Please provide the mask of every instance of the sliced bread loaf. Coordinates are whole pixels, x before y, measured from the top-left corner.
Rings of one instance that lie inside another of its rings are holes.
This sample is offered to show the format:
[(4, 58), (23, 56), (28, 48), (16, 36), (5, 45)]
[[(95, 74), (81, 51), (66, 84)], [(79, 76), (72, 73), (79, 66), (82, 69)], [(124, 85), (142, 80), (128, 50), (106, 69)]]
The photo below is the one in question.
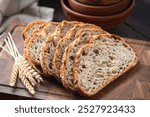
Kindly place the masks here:
[(52, 65), (53, 63), (53, 68), (52, 66), (54, 73), (55, 77), (58, 79), (60, 79), (60, 67), (63, 55), (64, 52), (66, 47), (75, 39), (75, 36), (77, 32), (78, 31), (82, 29), (99, 29), (100, 33), (101, 32), (103, 31), (104, 32), (100, 27), (90, 24), (86, 23), (80, 23), (82, 24), (78, 24), (67, 32), (66, 36), (63, 37), (65, 38), (60, 39), (57, 45), (54, 53), (53, 61)]
[(68, 89), (75, 91), (73, 80), (73, 66), (75, 53), (79, 50), (78, 49), (84, 45), (89, 42), (89, 39), (91, 36), (105, 33), (104, 31), (100, 29), (91, 28), (89, 29), (84, 29), (78, 32), (75, 37), (77, 37), (66, 49), (63, 55), (61, 67), (60, 73), (61, 75), (63, 86)]
[(27, 45), (25, 50), (27, 54), (25, 54), (25, 57), (28, 58), (29, 61), (36, 66), (40, 66), (38, 67), (42, 66), (40, 64), (40, 58), (41, 48), (43, 45), (43, 44), (45, 41), (48, 35), (52, 35), (55, 31), (55, 30), (59, 23), (53, 22), (48, 23), (45, 27), (44, 27), (42, 31), (38, 33), (34, 33), (33, 36), (29, 41)]
[(76, 54), (75, 59), (74, 68), (73, 66), (74, 75), (75, 87), (79, 94), (83, 95), (84, 96), (91, 96), (97, 93), (111, 82), (115, 80), (117, 78), (136, 65), (138, 61), (137, 57), (133, 49), (121, 38), (117, 36), (112, 35), (100, 35), (98, 36), (93, 38), (93, 43), (95, 44), (88, 44), (81, 47)]
[(69, 30), (74, 27), (75, 23), (76, 24), (80, 22), (71, 21), (73, 22), (63, 21), (57, 28), (53, 35), (48, 36), (45, 43), (43, 44), (41, 53), (40, 57), (41, 57), (40, 59), (42, 68), (44, 73), (49, 76), (53, 76), (52, 63), (53, 58), (55, 50), (56, 47), (59, 40), (64, 37)]

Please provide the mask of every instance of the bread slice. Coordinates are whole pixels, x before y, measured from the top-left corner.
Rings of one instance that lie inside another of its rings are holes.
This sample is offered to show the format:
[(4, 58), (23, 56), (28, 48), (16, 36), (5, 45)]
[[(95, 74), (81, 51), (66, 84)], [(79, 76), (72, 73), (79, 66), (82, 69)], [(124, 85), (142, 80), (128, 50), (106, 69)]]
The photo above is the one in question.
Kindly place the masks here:
[(37, 32), (41, 29), (43, 29), (43, 28), (47, 23), (47, 22), (40, 20), (36, 20), (32, 22), (27, 25), (24, 29), (22, 33), (22, 35), (24, 39), (24, 40), (29, 39), (33, 36), (33, 33)]
[(64, 38), (60, 39), (57, 45), (55, 50), (52, 65), (53, 63), (52, 69), (53, 67), (54, 74), (57, 79), (60, 79), (60, 68), (61, 62), (63, 55), (64, 52), (66, 47), (75, 39), (75, 36), (77, 32), (78, 31), (82, 29), (99, 29), (100, 32), (103, 32), (101, 31), (105, 32), (99, 27), (97, 26), (92, 24), (84, 23), (80, 23), (82, 24), (78, 24), (70, 30), (69, 30)]
[(81, 47), (77, 53), (76, 53), (73, 70), (74, 71), (74, 75), (75, 87), (79, 94), (83, 95), (84, 96), (91, 96), (97, 93), (111, 82), (113, 81), (120, 76), (133, 67), (138, 63), (138, 59), (135, 52), (134, 51), (122, 38), (114, 35), (100, 35), (98, 36), (93, 38), (93, 44), (87, 44)]
[(42, 47), (44, 42), (45, 42), (48, 35), (52, 35), (55, 31), (55, 30), (59, 23), (55, 22), (51, 22), (49, 23), (44, 27), (42, 31), (38, 33), (34, 33), (32, 38), (30, 39), (28, 44), (27, 45), (25, 52), (26, 53), (28, 53), (25, 55), (26, 59), (27, 57), (29, 61), (36, 66), (40, 67), (41, 66), (40, 63), (40, 59), (41, 47)]
[(26, 48), (26, 44), (27, 45), (29, 40), (32, 38), (34, 33), (37, 33), (42, 31), (44, 26), (48, 23), (47, 22), (40, 20), (36, 20), (28, 24), (25, 28), (22, 33), (23, 39), (25, 40), (24, 44)]
[(73, 80), (73, 66), (75, 53), (77, 52), (79, 48), (83, 46), (85, 44), (89, 42), (89, 38), (94, 35), (102, 34), (105, 33), (103, 34), (107, 33), (100, 29), (90, 28), (88, 29), (84, 29), (78, 32), (75, 37), (76, 38), (66, 49), (63, 55), (63, 57), (61, 67), (60, 73), (61, 75), (63, 86), (68, 89), (75, 91)]
[(26, 49), (27, 44), (28, 46), (29, 41), (33, 36), (34, 33), (37, 33), (42, 31), (44, 26), (46, 26), (47, 22), (40, 20), (36, 20), (32, 22), (27, 25), (24, 29), (22, 33), (22, 34), (24, 41), (24, 56), (27, 56)]
[(41, 53), (40, 57), (41, 57), (40, 59), (42, 68), (44, 73), (48, 76), (53, 76), (52, 64), (52, 60), (54, 55), (55, 49), (59, 40), (64, 37), (69, 30), (74, 27), (75, 23), (76, 24), (80, 22), (72, 21), (73, 22), (65, 21), (61, 21), (63, 22), (59, 25), (58, 26), (56, 30), (53, 35), (48, 36), (45, 43), (43, 44)]

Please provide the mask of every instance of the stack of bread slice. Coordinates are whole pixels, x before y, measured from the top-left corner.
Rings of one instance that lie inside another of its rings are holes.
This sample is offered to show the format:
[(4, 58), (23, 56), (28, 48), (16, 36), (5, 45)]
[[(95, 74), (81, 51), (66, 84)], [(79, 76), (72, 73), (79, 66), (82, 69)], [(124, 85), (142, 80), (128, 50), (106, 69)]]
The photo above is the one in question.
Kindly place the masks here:
[(118, 36), (109, 33), (105, 31), (96, 25), (74, 21), (50, 22), (46, 22), (38, 20), (28, 24), (24, 30), (22, 34), (25, 41), (24, 46), (25, 46), (24, 51), (24, 55), (26, 59), (30, 62), (33, 67), (46, 77), (53, 78), (55, 77), (59, 83), (62, 83), (65, 88), (71, 91), (75, 91), (84, 96), (93, 96), (110, 83), (130, 69), (135, 66), (138, 62), (138, 58), (135, 52), (131, 46), (122, 38)]

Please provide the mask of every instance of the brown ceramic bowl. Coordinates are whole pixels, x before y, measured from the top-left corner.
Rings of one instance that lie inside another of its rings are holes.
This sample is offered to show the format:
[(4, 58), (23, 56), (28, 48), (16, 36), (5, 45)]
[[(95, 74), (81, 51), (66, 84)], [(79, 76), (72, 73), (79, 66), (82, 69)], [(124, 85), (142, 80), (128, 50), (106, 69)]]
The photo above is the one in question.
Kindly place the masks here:
[(114, 15), (120, 13), (126, 9), (127, 9), (131, 2), (131, 0), (122, 0), (122, 1), (112, 5), (104, 6), (95, 6), (83, 4), (75, 0), (68, 0), (69, 5), (72, 10), (82, 14), (90, 15), (105, 16)]
[(100, 26), (104, 28), (104, 29), (108, 29), (112, 28), (125, 21), (129, 15), (130, 15), (135, 3), (135, 0), (132, 0), (130, 6), (124, 11), (116, 15), (108, 16), (95, 16), (85, 15), (74, 11), (70, 9), (68, 4), (68, 0), (61, 0), (62, 9), (64, 13), (68, 18), (68, 19), (73, 20), (81, 21), (83, 22), (92, 23)]
[(119, 2), (123, 0), (76, 0), (78, 1), (85, 4), (94, 5), (111, 5)]

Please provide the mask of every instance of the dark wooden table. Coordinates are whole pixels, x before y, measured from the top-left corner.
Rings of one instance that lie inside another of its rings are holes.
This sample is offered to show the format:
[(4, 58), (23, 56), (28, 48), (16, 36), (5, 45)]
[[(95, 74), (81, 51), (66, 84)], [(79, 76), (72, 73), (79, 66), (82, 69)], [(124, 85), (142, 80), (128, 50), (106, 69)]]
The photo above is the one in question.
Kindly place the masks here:
[[(150, 0), (136, 0), (136, 4), (132, 14), (131, 15), (124, 23), (117, 27), (108, 31), (108, 32), (120, 35), (121, 36), (134, 39), (150, 41)], [(62, 12), (59, 0), (48, 0), (50, 1), (44, 0), (40, 0), (39, 4), (43, 6), (46, 6), (55, 8), (54, 22), (55, 21), (61, 21), (65, 19), (67, 19), (66, 18)], [(35, 98), (29, 95), (27, 92), (20, 88), (19, 90), (22, 91), (20, 96), (17, 96), (20, 94), (14, 95), (10, 93), (12, 89), (11, 87), (8, 87), (5, 85), (4, 85), (0, 87), (3, 88), (5, 88), (6, 86), (7, 88), (6, 92), (0, 92), (0, 99), (38, 99), (35, 96)], [(141, 94), (140, 89), (137, 88), (136, 90), (140, 93), (138, 94), (135, 93), (135, 98), (133, 99), (144, 99)], [(11, 32), (13, 32), (20, 26), (22, 27), (20, 23), (15, 23), (17, 24), (12, 25), (11, 29), (10, 27)], [(111, 86), (107, 88), (101, 93), (109, 92), (109, 88), (111, 88), (114, 86), (110, 85)], [(142, 71), (144, 74), (144, 69), (150, 69), (150, 67), (148, 66), (144, 67), (142, 66), (144, 68)], [(144, 43), (143, 45), (148, 46), (146, 47), (149, 48), (149, 45), (150, 44), (146, 45), (146, 43), (145, 42), (141, 42), (139, 43)], [(150, 65), (149, 61), (148, 63), (142, 63), (142, 65)], [(117, 86), (117, 84), (122, 81), (117, 81), (116, 84)], [(138, 81), (137, 84), (138, 85), (142, 86), (141, 85)], [(150, 87), (148, 82), (146, 86)], [(147, 76), (148, 79), (148, 72), (146, 72)], [(150, 49), (147, 49), (148, 51), (147, 53), (149, 53), (149, 50)], [(150, 55), (146, 54), (144, 55), (148, 56)], [(149, 89), (146, 91), (150, 92)], [(145, 59), (143, 56), (143, 60), (145, 60)], [(79, 98), (75, 98), (73, 99), (77, 99)], [(41, 92), (39, 93), (44, 93), (42, 92)], [(42, 99), (42, 98), (38, 98), (40, 99)], [(137, 41), (136, 43), (138, 43)], [(69, 95), (68, 93), (67, 95)], [(61, 99), (60, 97), (59, 99)], [(81, 99), (80, 97), (79, 99)], [(103, 97), (102, 99), (104, 99)], [(142, 46), (141, 47), (142, 49)], [(141, 78), (142, 80), (142, 77)], [(111, 94), (111, 91), (110, 92)], [(141, 97), (138, 97), (139, 96)]]

